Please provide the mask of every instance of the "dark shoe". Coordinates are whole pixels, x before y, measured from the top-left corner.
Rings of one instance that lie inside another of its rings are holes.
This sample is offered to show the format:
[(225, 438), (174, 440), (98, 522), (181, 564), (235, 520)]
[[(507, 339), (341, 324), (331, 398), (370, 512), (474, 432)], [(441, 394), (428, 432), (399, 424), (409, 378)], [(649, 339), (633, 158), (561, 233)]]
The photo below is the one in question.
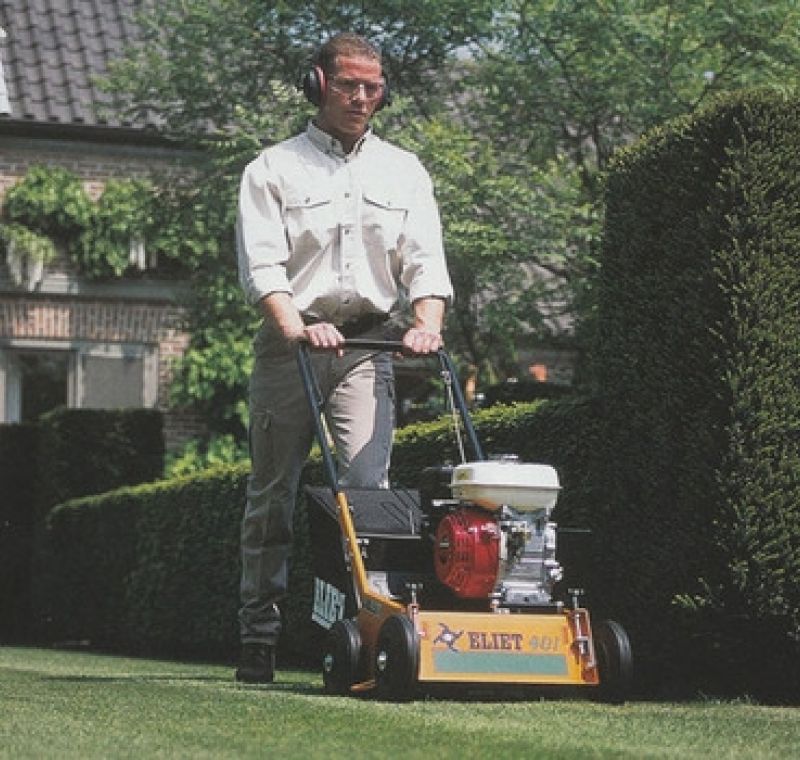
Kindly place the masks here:
[(275, 660), (275, 647), (261, 643), (245, 643), (242, 647), (239, 665), (235, 674), (236, 681), (244, 683), (259, 684), (266, 684), (274, 682)]

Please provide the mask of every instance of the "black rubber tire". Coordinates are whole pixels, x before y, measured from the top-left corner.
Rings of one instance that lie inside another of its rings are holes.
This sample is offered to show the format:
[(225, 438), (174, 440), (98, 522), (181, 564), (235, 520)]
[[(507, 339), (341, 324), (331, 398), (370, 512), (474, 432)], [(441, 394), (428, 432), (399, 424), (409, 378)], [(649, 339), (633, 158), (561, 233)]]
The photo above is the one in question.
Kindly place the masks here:
[(629, 638), (623, 627), (613, 620), (604, 620), (592, 628), (595, 653), (597, 658), (600, 682), (598, 689), (598, 699), (604, 702), (615, 704), (623, 704), (630, 695), (633, 684), (633, 656)]
[(325, 692), (329, 694), (344, 695), (348, 694), (351, 686), (359, 680), (360, 674), (361, 644), (361, 635), (355, 620), (346, 619), (338, 621), (333, 625), (327, 634), (323, 650), (322, 667), (323, 682)]
[(393, 701), (406, 701), (412, 698), (417, 684), (419, 661), (419, 643), (416, 631), (412, 622), (407, 616), (396, 615), (387, 619), (380, 628), (375, 655), (374, 668), (378, 698)]

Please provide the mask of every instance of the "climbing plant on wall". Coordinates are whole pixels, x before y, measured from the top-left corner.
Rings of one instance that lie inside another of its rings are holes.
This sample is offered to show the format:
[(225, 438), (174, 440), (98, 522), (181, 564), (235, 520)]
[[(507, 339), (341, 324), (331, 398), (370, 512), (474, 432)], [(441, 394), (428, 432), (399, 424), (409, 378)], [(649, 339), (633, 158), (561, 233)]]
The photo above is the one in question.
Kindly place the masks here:
[(12, 223), (0, 225), (0, 242), (6, 253), (6, 261), (10, 275), (16, 284), (32, 288), (40, 279), (45, 265), (54, 260), (57, 254), (55, 245), (49, 237), (35, 232), (22, 224)]
[(137, 180), (110, 180), (94, 207), (91, 222), (81, 233), (72, 251), (72, 255), (83, 274), (95, 278), (120, 276), (134, 263), (131, 259), (131, 246), (145, 241), (152, 219), (152, 190), (150, 184)]
[[(155, 187), (145, 180), (109, 180), (97, 201), (93, 201), (77, 175), (61, 167), (37, 166), (31, 168), (23, 179), (7, 191), (3, 203), (0, 224), (0, 237), (12, 277), (20, 284), (27, 283), (61, 252), (77, 267), (80, 274), (91, 279), (118, 277), (143, 264), (132, 253), (132, 249), (154, 242), (149, 251), (167, 258), (175, 258), (175, 253), (164, 246), (163, 213), (156, 214), (157, 202)], [(156, 215), (161, 218), (158, 236), (154, 228)]]

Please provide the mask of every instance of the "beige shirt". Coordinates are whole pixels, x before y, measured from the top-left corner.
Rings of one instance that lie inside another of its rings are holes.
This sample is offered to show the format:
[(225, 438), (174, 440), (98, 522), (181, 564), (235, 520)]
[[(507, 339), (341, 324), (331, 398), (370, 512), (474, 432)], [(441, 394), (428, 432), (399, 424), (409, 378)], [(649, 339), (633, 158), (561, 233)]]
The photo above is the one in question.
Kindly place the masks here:
[(239, 279), (251, 304), (273, 292), (288, 292), (302, 315), (338, 324), (368, 313), (390, 314), (400, 299), (412, 301), (429, 296), (451, 299), (453, 293), (443, 251), (441, 226), (430, 177), (414, 155), (387, 143), (370, 132), (345, 156), (338, 141), (310, 124), (306, 132), (267, 149), (245, 168), (240, 187), (237, 232)]

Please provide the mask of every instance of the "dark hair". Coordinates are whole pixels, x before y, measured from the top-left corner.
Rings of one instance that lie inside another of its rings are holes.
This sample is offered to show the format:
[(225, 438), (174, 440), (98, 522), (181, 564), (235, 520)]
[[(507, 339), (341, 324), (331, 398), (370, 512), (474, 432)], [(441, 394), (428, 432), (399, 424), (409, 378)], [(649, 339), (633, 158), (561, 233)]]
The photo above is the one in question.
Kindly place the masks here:
[(381, 54), (378, 48), (362, 36), (353, 33), (343, 32), (335, 35), (327, 40), (317, 51), (314, 57), (313, 64), (320, 67), (327, 77), (335, 75), (336, 56), (345, 56), (369, 58), (381, 63)]

